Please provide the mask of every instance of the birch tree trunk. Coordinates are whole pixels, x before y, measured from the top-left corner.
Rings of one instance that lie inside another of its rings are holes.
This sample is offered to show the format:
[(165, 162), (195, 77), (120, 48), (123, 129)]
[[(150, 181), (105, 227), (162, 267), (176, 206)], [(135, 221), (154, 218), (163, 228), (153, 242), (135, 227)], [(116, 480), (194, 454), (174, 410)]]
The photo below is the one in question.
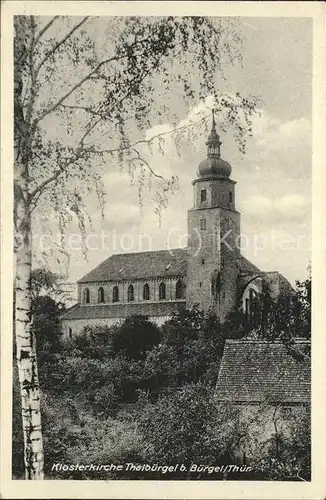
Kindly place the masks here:
[[(43, 449), (41, 428), (40, 401), (38, 376), (35, 339), (31, 327), (31, 291), (30, 287), (31, 265), (31, 244), (29, 207), (25, 207), (25, 200), (19, 200), (17, 204), (16, 221), (19, 228), (15, 235), (19, 243), (16, 252), (16, 279), (15, 284), (16, 306), (15, 310), (16, 328), (16, 354), (21, 395), (22, 418), (24, 439), (24, 452), (26, 479), (43, 479)], [(21, 173), (24, 173), (24, 165), (20, 162), (16, 162), (15, 169)]]
[(29, 192), (29, 153), (31, 137), (30, 131), (24, 116), (22, 104), (22, 74), (28, 51), (27, 42), (28, 36), (24, 30), (25, 26), (15, 19), (15, 62), (14, 85), (14, 207), (16, 273), (15, 286), (15, 320), (16, 354), (20, 386), (24, 443), (25, 479), (43, 479), (43, 448), (41, 428), (40, 400), (35, 341), (32, 329), (31, 304), (31, 269), (32, 261), (31, 228), (31, 212)]

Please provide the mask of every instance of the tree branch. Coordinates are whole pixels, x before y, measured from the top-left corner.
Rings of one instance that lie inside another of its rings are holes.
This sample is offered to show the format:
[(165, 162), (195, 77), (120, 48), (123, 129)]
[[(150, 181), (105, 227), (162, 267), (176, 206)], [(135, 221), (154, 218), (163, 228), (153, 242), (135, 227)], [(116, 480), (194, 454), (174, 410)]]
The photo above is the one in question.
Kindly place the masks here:
[[(184, 130), (193, 125), (197, 125), (202, 122), (206, 121), (211, 115), (206, 115), (197, 122), (182, 126), (166, 132), (163, 132), (154, 136), (149, 139), (143, 139), (122, 147), (103, 150), (99, 150), (91, 148), (87, 149), (84, 148), (82, 151), (90, 156), (95, 155), (113, 154), (122, 151), (128, 151), (126, 150), (134, 151), (137, 155), (136, 159), (146, 165), (151, 174), (155, 177), (164, 180), (164, 177), (154, 171), (145, 159), (141, 157), (139, 152), (136, 148), (136, 146), (144, 144), (150, 145), (154, 140), (163, 136)], [(63, 166), (58, 169), (52, 176), (45, 180), (30, 193), (31, 201), (37, 194), (41, 195), (45, 187), (56, 180), (65, 169), (79, 159), (81, 150), (79, 148), (79, 153), (75, 155), (75, 157), (71, 159)]]
[[(128, 46), (128, 50), (120, 55), (115, 55), (109, 58), (102, 61), (91, 71), (75, 85), (61, 98), (57, 102), (42, 113), (35, 120), (35, 125), (39, 122), (46, 116), (52, 112), (66, 100), (76, 90), (80, 87), (96, 73), (97, 73), (100, 68), (105, 65), (110, 63), (110, 62), (122, 60), (130, 55), (129, 52), (131, 48), (136, 46), (140, 45), (146, 41), (146, 37), (145, 39), (141, 39), (136, 41)], [(152, 70), (152, 68), (145, 72), (145, 73), (149, 74)], [(158, 64), (159, 60), (155, 62)]]
[(135, 152), (137, 156), (135, 159), (145, 165), (146, 167), (155, 178), (160, 178), (158, 179), (164, 180), (164, 177), (161, 175), (156, 173), (145, 159), (141, 157), (141, 156), (138, 150), (133, 147), (131, 147), (130, 150)]
[(75, 85), (61, 98), (53, 105), (43, 112), (40, 116), (36, 118), (35, 122), (37, 123), (41, 121), (46, 116), (52, 112), (66, 100), (70, 95), (87, 81), (92, 75), (96, 73), (98, 69), (104, 65), (114, 61), (116, 61), (123, 58), (123, 57), (127, 57), (127, 55), (125, 55), (118, 58), (115, 56), (105, 60), (101, 62), (97, 65), (95, 69), (90, 72), (82, 79)]
[[(69, 159), (65, 164), (64, 166), (59, 166), (59, 170), (55, 171), (53, 175), (47, 179), (46, 179), (30, 193), (30, 201), (36, 205), (36, 203), (39, 197), (42, 193), (45, 187), (49, 184), (55, 181), (59, 176), (59, 175), (65, 171), (65, 169), (80, 157), (77, 153), (74, 158)], [(33, 202), (33, 198), (38, 194), (37, 200)]]
[(60, 16), (54, 16), (43, 28), (38, 34), (35, 39), (34, 42), (34, 48), (37, 43), (38, 43), (40, 39), (45, 33), (52, 25)]
[(132, 144), (117, 148), (113, 148), (108, 150), (93, 150), (94, 153), (98, 154), (102, 154), (106, 153), (109, 154), (134, 148), (134, 147), (142, 144), (147, 145), (151, 144), (154, 140), (164, 136), (173, 134), (187, 129), (194, 125), (198, 125), (210, 118), (211, 114), (203, 116), (200, 120), (190, 123), (166, 132), (162, 132), (154, 136), (149, 139), (142, 139), (137, 141)]
[(81, 26), (86, 22), (89, 17), (90, 16), (87, 16), (83, 18), (81, 22), (80, 22), (72, 28), (68, 34), (51, 49), (39, 64), (36, 69), (34, 73), (38, 74), (40, 69), (47, 60), (57, 49), (69, 39), (74, 32)]

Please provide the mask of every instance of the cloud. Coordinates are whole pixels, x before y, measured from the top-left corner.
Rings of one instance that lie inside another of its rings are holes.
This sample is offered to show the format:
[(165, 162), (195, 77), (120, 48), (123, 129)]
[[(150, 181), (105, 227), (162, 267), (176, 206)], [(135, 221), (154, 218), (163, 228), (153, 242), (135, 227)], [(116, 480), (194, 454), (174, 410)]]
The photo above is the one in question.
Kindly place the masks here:
[(273, 198), (262, 195), (251, 196), (244, 200), (242, 204), (242, 212), (246, 219), (254, 223), (264, 224), (266, 226), (273, 225), (278, 225), (288, 223), (295, 223), (302, 222), (308, 215), (310, 207), (310, 200), (300, 194), (295, 193), (271, 199)]
[(312, 131), (310, 119), (303, 117), (296, 119), (282, 122), (276, 117), (270, 116), (267, 112), (261, 111), (260, 116), (255, 116), (253, 124), (253, 136), (248, 142), (248, 151), (245, 160), (245, 165), (251, 171), (262, 172), (268, 176), (277, 176), (286, 179), (311, 179), (311, 141)]
[(296, 218), (299, 217), (301, 218), (306, 212), (310, 204), (309, 200), (300, 194), (290, 194), (280, 198), (276, 200), (275, 205), (279, 213), (286, 217)]

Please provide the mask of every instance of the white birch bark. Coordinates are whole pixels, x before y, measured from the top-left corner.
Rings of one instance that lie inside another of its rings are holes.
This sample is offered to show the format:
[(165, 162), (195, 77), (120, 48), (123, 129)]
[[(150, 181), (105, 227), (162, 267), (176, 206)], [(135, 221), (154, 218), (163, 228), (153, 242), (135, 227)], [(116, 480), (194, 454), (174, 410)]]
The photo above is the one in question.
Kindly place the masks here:
[(21, 99), (22, 87), (22, 71), (28, 52), (26, 40), (28, 36), (24, 30), (25, 26), (16, 19), (15, 24), (16, 31), (15, 50), (14, 103), (14, 192), (15, 196), (14, 204), (16, 276), (15, 283), (15, 321), (16, 355), (20, 385), (24, 442), (25, 477), (32, 480), (43, 479), (43, 448), (41, 426), (40, 399), (35, 340), (32, 329), (31, 304), (31, 270), (32, 258), (31, 235), (31, 216), (29, 198), (29, 156), (30, 140), (28, 127), (25, 121)]
[[(19, 213), (17, 220), (21, 228), (16, 237), (20, 241), (16, 253), (16, 277), (15, 286), (16, 304), (15, 313), (16, 355), (18, 370), (21, 395), (22, 418), (24, 439), (24, 454), (26, 479), (43, 479), (43, 450), (41, 426), (40, 400), (35, 339), (31, 327), (31, 293), (30, 286), (31, 264), (31, 240), (29, 232), (29, 214)], [(21, 213), (25, 204), (21, 203)], [(20, 165), (16, 165), (17, 170)]]

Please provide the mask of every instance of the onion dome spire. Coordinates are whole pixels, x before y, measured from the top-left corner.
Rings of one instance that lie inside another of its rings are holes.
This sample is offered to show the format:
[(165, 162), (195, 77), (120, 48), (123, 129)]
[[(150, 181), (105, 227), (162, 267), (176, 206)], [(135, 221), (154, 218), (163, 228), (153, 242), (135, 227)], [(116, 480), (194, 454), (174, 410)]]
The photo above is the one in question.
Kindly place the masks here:
[(228, 162), (221, 158), (220, 153), (220, 149), (221, 143), (219, 135), (217, 133), (216, 129), (215, 114), (213, 109), (212, 112), (212, 125), (210, 133), (206, 142), (207, 148), (207, 158), (200, 163), (198, 170), (198, 174), (200, 178), (228, 178), (232, 172), (231, 166)]

